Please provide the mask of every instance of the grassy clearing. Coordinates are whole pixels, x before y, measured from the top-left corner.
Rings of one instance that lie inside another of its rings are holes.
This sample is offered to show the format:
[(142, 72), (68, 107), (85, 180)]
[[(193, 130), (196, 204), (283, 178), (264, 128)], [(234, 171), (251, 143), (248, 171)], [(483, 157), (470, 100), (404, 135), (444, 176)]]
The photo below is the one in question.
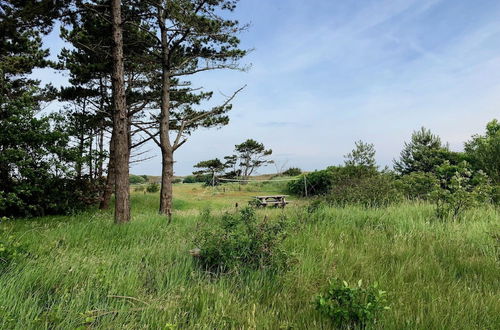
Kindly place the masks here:
[(113, 226), (111, 213), (94, 211), (67, 217), (50, 217), (4, 223), (0, 225), (6, 233), (15, 235), (28, 253), (0, 276), (0, 329), (68, 328), (89, 327), (106, 329), (231, 328), (330, 328), (330, 323), (313, 310), (313, 297), (327, 286), (328, 278), (336, 276), (353, 284), (362, 278), (365, 282), (378, 281), (380, 287), (388, 291), (391, 310), (385, 313), (376, 328), (496, 329), (500, 323), (499, 245), (492, 235), (500, 233), (499, 212), (491, 208), (472, 210), (460, 222), (441, 222), (434, 219), (432, 206), (424, 204), (405, 204), (384, 209), (368, 210), (355, 207), (339, 208), (321, 208), (310, 215), (296, 202), (285, 210), (258, 210), (259, 215), (278, 216), (283, 212), (298, 225), (286, 242), (286, 248), (296, 256), (296, 264), (288, 272), (276, 275), (257, 271), (215, 279), (197, 270), (188, 252), (193, 247), (190, 241), (198, 221), (203, 221), (199, 211), (210, 207), (215, 215), (226, 210), (234, 210), (234, 203), (244, 205), (250, 196), (265, 192), (279, 192), (281, 187), (274, 183), (258, 187), (234, 185), (223, 191), (190, 184), (176, 186), (175, 215), (173, 224), (169, 225), (157, 213), (157, 194), (133, 193), (133, 223), (121, 226)]

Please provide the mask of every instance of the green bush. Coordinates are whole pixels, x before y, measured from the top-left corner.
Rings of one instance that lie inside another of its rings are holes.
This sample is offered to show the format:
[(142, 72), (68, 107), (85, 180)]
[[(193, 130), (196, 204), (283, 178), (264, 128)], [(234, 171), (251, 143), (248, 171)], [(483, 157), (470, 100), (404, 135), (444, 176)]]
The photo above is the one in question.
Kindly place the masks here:
[(436, 214), (438, 218), (443, 219), (451, 217), (455, 219), (461, 216), (466, 210), (483, 203), (491, 201), (492, 195), (492, 187), (489, 183), (488, 178), (484, 172), (480, 171), (475, 172), (471, 170), (468, 163), (464, 161), (458, 165), (451, 165), (448, 161), (436, 169), (440, 182), (440, 186), (433, 191), (431, 197), (436, 205)]
[(174, 184), (182, 183), (184, 181), (180, 178), (174, 178), (172, 181), (173, 185)]
[(183, 183), (204, 183), (211, 182), (212, 178), (212, 176), (210, 175), (189, 175), (191, 176), (187, 176), (183, 179)]
[(146, 180), (143, 176), (133, 175), (133, 174), (129, 176), (129, 183), (132, 184), (142, 184), (146, 182), (147, 182), (147, 178)]
[(301, 175), (298, 179), (290, 182), (288, 186), (288, 190), (293, 194), (301, 196), (305, 196), (306, 188), (307, 190), (307, 196), (312, 196), (323, 195), (327, 194), (329, 190), (332, 185), (334, 173), (329, 169), (317, 171), (306, 174)]
[(431, 194), (436, 188), (439, 184), (439, 181), (435, 174), (430, 172), (414, 172), (402, 176), (398, 183), (399, 188), (405, 197), (409, 199), (413, 199), (428, 200)]
[[(68, 214), (76, 212), (86, 208), (91, 205), (95, 204), (100, 200), (101, 182), (90, 182), (86, 180), (78, 180), (54, 177), (50, 179), (44, 180), (42, 185), (34, 185), (26, 181), (22, 182), (18, 182), (14, 185), (7, 187), (0, 187), (0, 216), (19, 217), (29, 217), (42, 216), (54, 214)], [(7, 190), (14, 190), (10, 192)]]
[(148, 185), (146, 189), (147, 192), (150, 193), (155, 193), (159, 191), (160, 187), (161, 186), (157, 183), (154, 182), (149, 184)]
[(287, 224), (284, 218), (274, 221), (269, 221), (266, 216), (263, 221), (258, 221), (254, 210), (250, 207), (246, 207), (237, 214), (225, 214), (214, 223), (205, 219), (195, 236), (193, 243), (196, 247), (196, 256), (198, 264), (203, 270), (218, 274), (230, 272), (237, 272), (243, 269), (268, 269), (273, 270), (284, 269), (288, 265), (290, 258), (289, 254), (280, 245), (287, 236)]
[(302, 170), (300, 168), (296, 168), (292, 167), (283, 172), (282, 175), (287, 176), (288, 176), (292, 177), (297, 176), (302, 174)]
[(368, 287), (362, 287), (362, 283), (360, 280), (357, 286), (353, 287), (349, 287), (348, 283), (334, 278), (330, 283), (328, 290), (324, 293), (317, 296), (315, 300), (316, 309), (322, 314), (330, 318), (334, 325), (339, 328), (349, 328), (358, 327), (363, 328), (376, 322), (381, 312), (389, 308), (386, 301), (386, 295), (385, 291), (379, 290), (376, 284)]
[(348, 167), (338, 168), (335, 173), (334, 182), (326, 198), (328, 203), (336, 206), (359, 205), (366, 207), (384, 207), (396, 202), (400, 201), (402, 197), (397, 187), (395, 179), (391, 173), (379, 172), (372, 168), (361, 167)]

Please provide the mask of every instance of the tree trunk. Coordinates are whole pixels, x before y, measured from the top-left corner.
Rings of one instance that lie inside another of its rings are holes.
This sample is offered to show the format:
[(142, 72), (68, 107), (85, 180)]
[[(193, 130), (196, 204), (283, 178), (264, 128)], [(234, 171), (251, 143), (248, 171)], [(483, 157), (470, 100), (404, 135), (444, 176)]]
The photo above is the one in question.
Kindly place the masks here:
[(115, 178), (115, 223), (122, 223), (130, 221), (130, 202), (129, 179), (129, 157), (130, 157), (128, 132), (129, 132), (125, 90), (124, 71), (123, 39), (122, 28), (121, 5), (121, 0), (111, 0), (112, 19), (113, 49), (112, 55), (113, 61), (113, 68), (112, 79), (114, 112), (113, 115), (113, 131), (115, 135), (114, 144)]
[(97, 158), (96, 171), (96, 176), (99, 181), (102, 178), (103, 174), (103, 162), (104, 156), (103, 158), (104, 152), (104, 123), (101, 123), (101, 127), (99, 129), (99, 153)]
[(161, 182), (160, 205), (159, 213), (167, 215), (169, 223), (171, 221), (172, 213), (172, 201), (173, 197), (172, 190), (173, 166), (173, 146), (171, 145), (169, 133), (170, 133), (169, 121), (170, 113), (170, 76), (169, 53), (168, 38), (165, 23), (165, 10), (160, 10), (158, 14), (161, 38), (162, 50), (162, 79), (160, 123), (160, 140), (162, 156), (162, 177)]
[(173, 178), (173, 150), (169, 149), (162, 148), (162, 174), (161, 181), (160, 202), (160, 206), (159, 213), (167, 215), (169, 224), (171, 222), (172, 212), (173, 190), (173, 186), (172, 182)]
[(105, 186), (100, 204), (99, 209), (103, 210), (105, 209), (109, 209), (109, 206), (114, 186), (115, 182), (115, 166), (114, 155), (115, 157), (114, 148), (114, 134), (112, 134), (110, 144), (108, 168), (107, 176)]

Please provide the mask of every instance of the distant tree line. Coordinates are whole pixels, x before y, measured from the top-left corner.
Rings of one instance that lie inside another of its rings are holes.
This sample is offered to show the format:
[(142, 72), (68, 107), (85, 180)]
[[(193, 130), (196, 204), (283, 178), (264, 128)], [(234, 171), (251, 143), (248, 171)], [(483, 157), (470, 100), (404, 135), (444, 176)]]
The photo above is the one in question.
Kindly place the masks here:
[(497, 119), (487, 123), (485, 135), (474, 135), (466, 144), (463, 152), (451, 151), (447, 144), (442, 143), (440, 138), (424, 127), (413, 133), (410, 141), (405, 143), (398, 159), (394, 159), (394, 171), (387, 168), (381, 169), (376, 165), (374, 145), (359, 141), (355, 143), (355, 149), (345, 157), (344, 166), (331, 166), (326, 169), (305, 174), (295, 181), (290, 183), (289, 188), (292, 193), (304, 196), (322, 196), (325, 201), (338, 205), (357, 204), (373, 207), (388, 205), (404, 198), (410, 199), (429, 200), (437, 205), (436, 211), (441, 219), (448, 216), (457, 217), (466, 209), (483, 202), (500, 203), (500, 125)]

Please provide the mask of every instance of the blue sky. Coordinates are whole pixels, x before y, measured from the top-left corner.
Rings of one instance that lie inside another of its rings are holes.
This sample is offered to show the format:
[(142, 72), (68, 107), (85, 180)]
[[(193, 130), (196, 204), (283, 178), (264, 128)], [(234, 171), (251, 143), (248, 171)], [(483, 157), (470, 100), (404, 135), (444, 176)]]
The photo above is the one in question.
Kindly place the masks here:
[[(308, 171), (340, 163), (358, 139), (375, 144), (379, 166), (390, 165), (414, 130), (424, 126), (436, 133), (455, 150), (459, 150), (471, 135), (483, 132), (487, 121), (500, 116), (500, 0), (350, 0), (342, 1), (320, 0), (242, 0), (233, 16), (243, 22), (251, 23), (250, 29), (241, 35), (243, 48), (254, 49), (242, 63), (253, 65), (248, 72), (220, 71), (200, 74), (192, 79), (195, 84), (215, 91), (215, 102), (245, 84), (247, 88), (235, 99), (229, 125), (220, 129), (196, 131), (187, 143), (176, 152), (176, 175), (186, 175), (192, 171), (192, 165), (199, 161), (231, 154), (235, 144), (252, 137), (273, 149), (278, 166), (296, 166)], [(161, 166), (160, 157), (155, 158), (132, 166), (131, 173), (159, 175)], [(42, 79), (60, 85), (65, 83), (65, 78), (45, 70), (34, 73)], [(50, 35), (45, 42), (55, 54), (62, 45), (56, 35)], [(259, 170), (263, 173), (275, 171), (275, 166)], [(150, 145), (151, 155), (159, 154), (155, 146)]]

